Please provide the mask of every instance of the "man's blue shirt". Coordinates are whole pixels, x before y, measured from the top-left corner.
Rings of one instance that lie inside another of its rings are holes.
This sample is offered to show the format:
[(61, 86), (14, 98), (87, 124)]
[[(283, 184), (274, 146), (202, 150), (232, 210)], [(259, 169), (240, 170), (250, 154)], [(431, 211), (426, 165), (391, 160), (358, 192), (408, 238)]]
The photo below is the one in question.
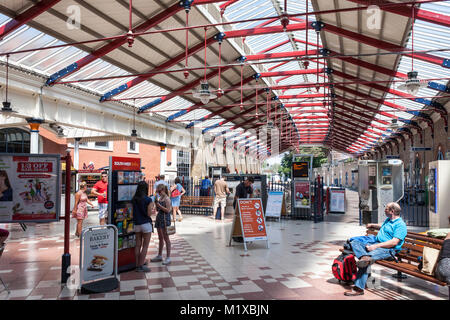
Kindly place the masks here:
[(401, 241), (396, 245), (394, 249), (398, 251), (400, 250), (404, 242), (404, 240), (407, 234), (407, 228), (405, 223), (402, 218), (398, 218), (394, 220), (387, 218), (383, 223), (375, 239), (379, 242), (385, 242), (397, 237)]
[(203, 189), (207, 189), (212, 186), (212, 184), (210, 180), (208, 179), (203, 179), (202, 181), (201, 188)]

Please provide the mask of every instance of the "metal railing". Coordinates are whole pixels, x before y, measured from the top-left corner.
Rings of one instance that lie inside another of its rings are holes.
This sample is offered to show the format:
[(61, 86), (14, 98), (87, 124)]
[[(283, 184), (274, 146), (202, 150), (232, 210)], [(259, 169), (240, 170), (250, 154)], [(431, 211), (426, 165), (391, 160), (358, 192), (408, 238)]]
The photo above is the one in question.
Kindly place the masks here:
[(428, 202), (426, 188), (427, 187), (419, 185), (420, 186), (416, 186), (405, 188), (405, 192), (404, 196), (399, 203), (402, 208), (402, 218), (408, 226), (429, 227), (429, 219)]

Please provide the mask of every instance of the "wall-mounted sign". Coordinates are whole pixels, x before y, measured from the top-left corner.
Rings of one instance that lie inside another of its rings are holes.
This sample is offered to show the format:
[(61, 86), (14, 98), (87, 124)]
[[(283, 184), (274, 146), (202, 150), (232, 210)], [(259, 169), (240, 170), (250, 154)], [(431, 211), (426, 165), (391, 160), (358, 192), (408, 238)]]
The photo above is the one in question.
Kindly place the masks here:
[(60, 196), (61, 192), (60, 180), (61, 174), (60, 155), (17, 154), (0, 154), (0, 223), (15, 222), (43, 222), (58, 221), (60, 213)]
[(301, 161), (303, 162), (293, 162), (292, 165), (292, 172), (293, 178), (309, 178), (309, 162), (305, 161)]
[(111, 157), (111, 169), (114, 170), (138, 171), (142, 170), (141, 169), (141, 160), (140, 158), (120, 157)]
[(411, 151), (429, 151), (433, 149), (430, 147), (411, 147)]

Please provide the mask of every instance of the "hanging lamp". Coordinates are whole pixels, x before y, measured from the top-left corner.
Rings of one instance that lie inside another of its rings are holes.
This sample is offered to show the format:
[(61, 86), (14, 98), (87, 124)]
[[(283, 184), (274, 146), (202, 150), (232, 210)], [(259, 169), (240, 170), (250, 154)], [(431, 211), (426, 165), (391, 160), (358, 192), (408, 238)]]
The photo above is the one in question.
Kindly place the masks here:
[(210, 91), (206, 76), (206, 54), (207, 44), (206, 33), (207, 29), (205, 26), (205, 51), (204, 60), (205, 64), (204, 71), (204, 78), (205, 79), (200, 82), (200, 87), (193, 94), (194, 97), (200, 99), (200, 100), (203, 104), (207, 104), (211, 99), (214, 99), (218, 97), (215, 95)]
[(129, 0), (129, 30), (127, 34), (127, 38), (126, 38), (128, 43), (128, 47), (131, 48), (134, 42), (134, 35), (132, 29), (132, 0)]
[(415, 10), (415, 6), (413, 3), (412, 8), (412, 19), (411, 42), (411, 65), (412, 63), (411, 71), (407, 73), (407, 78), (405, 81), (405, 83), (398, 86), (398, 89), (405, 90), (412, 95), (416, 95), (421, 87), (428, 87), (428, 83), (417, 78), (418, 76), (418, 72), (414, 70), (414, 24)]
[(5, 95), (5, 101), (2, 102), (3, 106), (1, 110), (1, 111), (4, 115), (9, 116), (13, 113), (15, 113), (11, 107), (11, 103), (8, 100), (8, 95), (9, 75), (9, 55), (7, 55), (6, 58), (6, 76)]
[(137, 131), (135, 127), (135, 123), (136, 109), (135, 101), (134, 100), (133, 117), (133, 128), (130, 136), (131, 136), (130, 140), (133, 142), (136, 142), (138, 136)]

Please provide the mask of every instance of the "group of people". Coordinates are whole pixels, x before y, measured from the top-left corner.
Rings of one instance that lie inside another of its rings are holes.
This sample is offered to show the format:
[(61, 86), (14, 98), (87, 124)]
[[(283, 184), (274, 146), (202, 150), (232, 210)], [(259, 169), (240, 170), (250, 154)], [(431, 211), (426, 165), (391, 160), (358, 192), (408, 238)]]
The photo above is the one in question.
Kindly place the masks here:
[[(153, 195), (149, 195), (149, 187), (148, 183), (144, 181), (140, 181), (137, 185), (135, 193), (132, 199), (134, 230), (136, 237), (135, 255), (136, 257), (136, 271), (141, 272), (149, 272), (148, 263), (145, 259), (153, 228), (157, 229), (159, 241), (158, 255), (150, 260), (153, 262), (162, 262), (163, 266), (171, 263), (170, 255), (171, 249), (171, 244), (167, 229), (171, 225), (172, 221), (171, 216), (175, 222), (177, 214), (181, 217), (177, 220), (181, 222), (183, 218), (180, 209), (179, 210), (181, 198), (186, 192), (181, 184), (181, 180), (177, 177), (171, 187), (165, 180), (164, 175), (160, 175), (154, 185), (155, 191)], [(88, 196), (86, 182), (81, 182), (78, 190), (75, 195), (75, 201), (71, 216), (77, 220), (77, 225), (75, 233), (76, 238), (81, 236), (83, 221), (88, 215), (87, 205), (94, 207)], [(102, 225), (106, 224), (108, 208), (108, 172), (103, 172), (100, 179), (92, 188), (90, 194), (96, 196), (98, 200), (98, 210), (99, 224)], [(166, 260), (162, 258), (164, 246), (166, 247)], [(152, 215), (156, 214), (154, 228)]]

